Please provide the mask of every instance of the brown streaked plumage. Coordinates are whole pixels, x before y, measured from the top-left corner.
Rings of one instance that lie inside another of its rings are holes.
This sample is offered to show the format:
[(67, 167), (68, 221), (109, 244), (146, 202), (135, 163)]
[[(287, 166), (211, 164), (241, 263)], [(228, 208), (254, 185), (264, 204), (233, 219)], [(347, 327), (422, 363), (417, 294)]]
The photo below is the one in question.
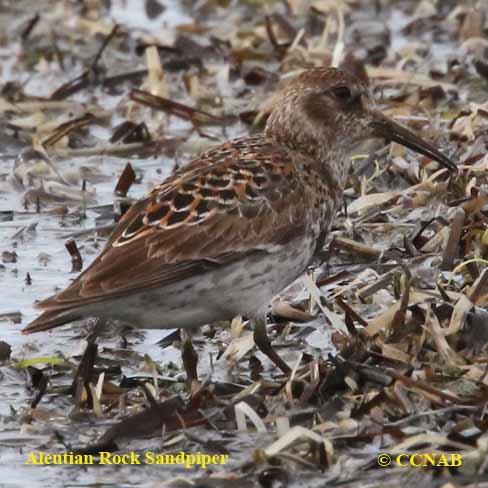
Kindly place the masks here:
[(374, 110), (365, 86), (351, 75), (332, 68), (316, 68), (305, 72), (287, 84), (276, 99), (264, 134), (227, 142), (193, 160), (132, 206), (121, 220), (102, 253), (66, 290), (37, 304), (44, 312), (25, 329), (23, 333), (43, 331), (83, 317), (96, 316), (130, 321), (136, 326), (149, 328), (191, 327), (241, 314), (256, 319), (256, 344), (286, 372), (288, 367), (271, 349), (265, 335), (265, 315), (270, 299), (298, 277), (321, 248), (341, 200), (349, 165), (348, 155), (354, 145), (368, 138), (381, 137), (393, 140), (435, 159), (452, 170), (456, 166), (433, 146)]

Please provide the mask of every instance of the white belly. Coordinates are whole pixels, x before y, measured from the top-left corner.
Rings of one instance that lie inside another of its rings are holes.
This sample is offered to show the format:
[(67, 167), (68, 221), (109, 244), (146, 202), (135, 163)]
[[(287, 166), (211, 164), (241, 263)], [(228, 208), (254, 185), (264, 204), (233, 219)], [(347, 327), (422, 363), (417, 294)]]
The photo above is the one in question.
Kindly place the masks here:
[(122, 320), (136, 327), (147, 328), (174, 328), (198, 326), (219, 320), (227, 320), (239, 315), (251, 317), (265, 313), (271, 299), (301, 275), (311, 261), (315, 247), (315, 240), (311, 238), (304, 238), (283, 246), (272, 254), (260, 253), (247, 257), (243, 260), (173, 284), (118, 299), (109, 304), (105, 303), (93, 307), (93, 315)]

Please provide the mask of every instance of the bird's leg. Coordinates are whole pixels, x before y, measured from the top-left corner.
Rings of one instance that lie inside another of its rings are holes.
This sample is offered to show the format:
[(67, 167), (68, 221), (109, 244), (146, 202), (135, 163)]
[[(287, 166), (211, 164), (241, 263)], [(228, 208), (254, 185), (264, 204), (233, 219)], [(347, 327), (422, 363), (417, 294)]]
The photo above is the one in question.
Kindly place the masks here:
[(275, 351), (272, 347), (271, 342), (267, 334), (266, 327), (266, 315), (257, 318), (253, 320), (254, 330), (254, 341), (257, 347), (279, 368), (280, 368), (283, 373), (288, 374), (291, 372), (291, 369)]
[(190, 386), (193, 382), (198, 380), (197, 367), (198, 359), (198, 355), (193, 346), (192, 341), (191, 333), (184, 329), (180, 329), (181, 338), (182, 344), (182, 350), (181, 354), (184, 368), (186, 373), (188, 383)]
[(91, 343), (95, 343), (98, 337), (104, 332), (107, 327), (107, 319), (97, 318), (92, 328), (86, 338), (86, 339), (89, 344)]

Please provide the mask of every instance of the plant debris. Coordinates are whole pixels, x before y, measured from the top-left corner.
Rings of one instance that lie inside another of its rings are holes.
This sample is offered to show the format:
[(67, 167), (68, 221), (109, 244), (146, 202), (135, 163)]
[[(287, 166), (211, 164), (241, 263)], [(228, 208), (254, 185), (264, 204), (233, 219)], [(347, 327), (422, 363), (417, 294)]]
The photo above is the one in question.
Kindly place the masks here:
[[(143, 452), (226, 454), (229, 462), (207, 470), (177, 466), (148, 466), (143, 470), (105, 466), (104, 482), (127, 486), (159, 483), (163, 486), (362, 487), (419, 485), (449, 488), (482, 486), (488, 475), (488, 311), (488, 60), (486, 40), (488, 9), (483, 2), (316, 0), (223, 1), (149, 0), (140, 8), (122, 0), (78, 2), (40, 0), (32, 13), (32, 2), (5, 0), (0, 7), (0, 284), (4, 298), (0, 311), (0, 387), (2, 394), (0, 448), (3, 475), (28, 483), (92, 485), (100, 481), (88, 468), (40, 470), (25, 465), (27, 452), (96, 454)], [(36, 315), (31, 303), (55, 292), (95, 258), (117, 221), (131, 203), (199, 153), (227, 139), (262, 130), (279, 84), (307, 67), (332, 65), (352, 72), (366, 83), (382, 111), (433, 141), (458, 164), (458, 175), (452, 176), (435, 162), (379, 140), (356, 149), (343, 207), (317, 265), (274, 300), (268, 319), (273, 345), (291, 368), (291, 375), (284, 375), (257, 351), (246, 317), (206, 326), (192, 335), (132, 329), (125, 324), (86, 321), (46, 334), (23, 337), (18, 331)], [(456, 467), (379, 467), (379, 454), (462, 454), (463, 464)]]

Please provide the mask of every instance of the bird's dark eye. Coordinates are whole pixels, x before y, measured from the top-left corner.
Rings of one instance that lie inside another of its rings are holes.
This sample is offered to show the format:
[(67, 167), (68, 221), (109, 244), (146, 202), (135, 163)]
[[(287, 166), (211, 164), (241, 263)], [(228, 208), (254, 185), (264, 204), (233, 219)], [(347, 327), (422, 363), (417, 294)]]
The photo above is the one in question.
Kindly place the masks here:
[(337, 86), (333, 88), (332, 87), (331, 92), (335, 99), (342, 103), (349, 103), (353, 101), (354, 97), (352, 92), (350, 88), (346, 86)]

